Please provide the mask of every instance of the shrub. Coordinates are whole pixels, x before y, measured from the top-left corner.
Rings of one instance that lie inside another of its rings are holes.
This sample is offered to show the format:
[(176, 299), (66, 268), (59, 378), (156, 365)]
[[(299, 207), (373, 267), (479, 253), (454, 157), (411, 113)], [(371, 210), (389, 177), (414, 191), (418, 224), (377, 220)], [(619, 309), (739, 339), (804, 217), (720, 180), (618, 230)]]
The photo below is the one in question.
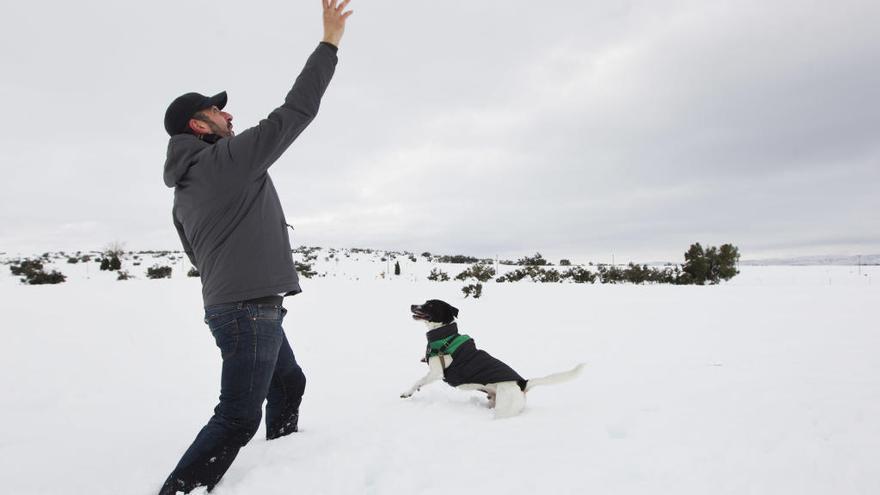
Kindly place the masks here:
[(117, 254), (113, 253), (101, 259), (100, 270), (105, 271), (118, 271), (121, 267), (121, 262)]
[(12, 274), (17, 276), (21, 275), (25, 275), (25, 276), (29, 273), (35, 272), (43, 270), (43, 265), (41, 261), (37, 260), (25, 260), (20, 262), (17, 264), (10, 264), (10, 270)]
[(546, 269), (535, 266), (527, 266), (525, 268), (514, 270), (496, 279), (496, 282), (502, 283), (505, 282), (516, 282), (528, 277), (531, 281), (544, 283), (561, 281), (563, 277), (556, 269)]
[(563, 280), (570, 280), (575, 283), (595, 283), (597, 276), (592, 272), (581, 267), (574, 267), (562, 273), (561, 276)]
[(453, 255), (451, 256), (445, 255), (441, 256), (437, 256), (435, 259), (436, 262), (445, 263), (458, 264), (473, 263), (477, 263), (481, 261), (480, 259), (474, 257), (462, 255)]
[(625, 270), (623, 270), (623, 279), (631, 283), (642, 284), (648, 280), (650, 271), (646, 265), (637, 265), (630, 262)]
[(598, 269), (598, 275), (601, 283), (605, 284), (608, 283), (619, 283), (625, 281), (624, 273), (621, 269), (614, 265), (600, 265)]
[(567, 259), (562, 259), (559, 261), (559, 265), (562, 266), (571, 266), (571, 261)]
[(119, 281), (128, 280), (134, 278), (133, 276), (128, 273), (128, 271), (124, 270), (119, 270), (118, 273), (117, 280)]
[(63, 283), (66, 279), (66, 276), (59, 272), (54, 270), (50, 273), (40, 270), (41, 271), (34, 272), (28, 275), (23, 281), (30, 285), (53, 284)]
[(190, 277), (199, 277), (200, 275), (199, 271), (194, 267), (193, 267), (187, 272), (187, 276)]
[(474, 265), (458, 274), (454, 279), (463, 281), (472, 278), (480, 282), (486, 282), (492, 279), (496, 273), (493, 267), (483, 264), (474, 264)]
[(481, 297), (483, 285), (480, 283), (475, 284), (470, 284), (463, 287), (462, 290), (463, 293), (466, 298), (470, 296), (476, 299)]
[(163, 266), (155, 265), (147, 269), (147, 278), (152, 279), (171, 278), (172, 270), (171, 266)]
[(450, 278), (448, 274), (437, 268), (433, 268), (427, 278), (432, 281), (448, 281)]
[(294, 261), (295, 268), (298, 274), (306, 278), (311, 278), (317, 275), (317, 272), (312, 269), (312, 263), (307, 263)]
[(656, 268), (651, 268), (648, 274), (647, 282), (666, 284), (676, 284), (680, 273), (680, 269), (678, 266), (672, 267), (667, 266), (662, 269)]
[(399, 263), (399, 261), (395, 261), (394, 273), (397, 277), (398, 276), (401, 274), (401, 269)]
[(14, 276), (22, 276), (21, 282), (32, 285), (51, 284), (63, 283), (67, 278), (61, 273), (54, 270), (48, 274), (44, 270), (43, 263), (38, 260), (25, 260), (10, 265), (10, 270)]

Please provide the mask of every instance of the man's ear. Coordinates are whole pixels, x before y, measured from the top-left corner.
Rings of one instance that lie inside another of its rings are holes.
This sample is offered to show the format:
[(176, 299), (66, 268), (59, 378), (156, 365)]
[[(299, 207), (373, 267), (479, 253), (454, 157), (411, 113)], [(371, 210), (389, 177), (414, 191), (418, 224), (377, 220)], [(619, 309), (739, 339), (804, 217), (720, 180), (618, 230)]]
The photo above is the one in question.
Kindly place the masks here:
[(209, 133), (210, 129), (205, 122), (194, 118), (191, 118), (188, 123), (188, 127), (197, 135)]

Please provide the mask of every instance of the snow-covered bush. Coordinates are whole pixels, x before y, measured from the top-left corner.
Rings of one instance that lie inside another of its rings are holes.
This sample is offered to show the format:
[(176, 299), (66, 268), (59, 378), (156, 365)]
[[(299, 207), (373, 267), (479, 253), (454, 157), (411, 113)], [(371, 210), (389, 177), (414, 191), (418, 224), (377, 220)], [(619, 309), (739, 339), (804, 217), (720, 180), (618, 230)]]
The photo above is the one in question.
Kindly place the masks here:
[(427, 278), (432, 281), (448, 281), (450, 278), (448, 274), (437, 268), (433, 268), (429, 274)]
[(172, 268), (169, 266), (163, 266), (155, 265), (147, 269), (147, 278), (154, 279), (167, 278), (171, 278), (172, 272)]

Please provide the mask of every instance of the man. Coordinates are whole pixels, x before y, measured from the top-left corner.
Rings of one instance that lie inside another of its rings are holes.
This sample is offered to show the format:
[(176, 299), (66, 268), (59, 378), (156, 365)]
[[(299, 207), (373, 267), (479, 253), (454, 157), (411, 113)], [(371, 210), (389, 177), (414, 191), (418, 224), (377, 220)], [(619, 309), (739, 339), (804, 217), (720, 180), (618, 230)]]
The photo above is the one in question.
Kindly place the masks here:
[(171, 137), (164, 169), (165, 185), (175, 188), (172, 217), (187, 255), (200, 272), (206, 320), (222, 356), (221, 396), (213, 414), (161, 488), (160, 495), (172, 494), (205, 485), (211, 491), (232, 463), (240, 448), (254, 436), (261, 422), (262, 404), (266, 399), (266, 435), (269, 440), (297, 431), (300, 404), (305, 387), (305, 377), (296, 360), (281, 325), (286, 310), (282, 307), (283, 296), (301, 292), (291, 255), (286, 221), (274, 186), (267, 171), (315, 117), (323, 94), (333, 75), (337, 59), (336, 53), (350, 12), (344, 10), (350, 0), (323, 0), (324, 39), (313, 52), (282, 105), (254, 127), (234, 135), (231, 115), (223, 110), (228, 99), (225, 92), (209, 98), (192, 92), (175, 99), (166, 111), (165, 128)]

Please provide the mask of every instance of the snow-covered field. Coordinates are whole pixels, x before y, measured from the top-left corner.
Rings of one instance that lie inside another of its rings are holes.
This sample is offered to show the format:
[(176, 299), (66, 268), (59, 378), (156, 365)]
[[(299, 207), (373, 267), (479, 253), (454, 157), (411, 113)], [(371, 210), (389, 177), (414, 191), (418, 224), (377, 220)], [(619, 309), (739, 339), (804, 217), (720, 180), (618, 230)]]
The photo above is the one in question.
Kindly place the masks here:
[[(303, 281), (305, 292), (288, 300), (285, 327), (309, 381), (298, 434), (267, 443), (261, 430), (240, 455), (214, 494), (588, 494), (880, 494), (876, 455), (880, 450), (880, 349), (880, 267), (745, 267), (730, 283), (712, 287), (548, 284), (488, 284), (481, 300), (461, 299), (461, 282), (430, 283), (405, 264), (401, 278), (380, 278), (385, 264), (363, 261), (361, 274), (339, 269), (326, 277)], [(78, 265), (59, 265), (70, 280), (58, 286), (23, 286), (4, 268), (0, 281), (3, 320), (0, 359), (0, 492), (11, 494), (153, 494), (212, 412), (219, 390), (220, 356), (202, 319), (199, 281), (177, 273), (173, 279), (115, 281), (115, 275)], [(425, 372), (423, 326), (409, 319), (408, 305), (439, 297), (461, 308), (459, 327), (526, 377), (567, 369), (581, 360), (589, 364), (576, 382), (533, 390), (523, 415), (495, 421), (482, 396), (434, 383), (407, 401), (397, 395)]]

